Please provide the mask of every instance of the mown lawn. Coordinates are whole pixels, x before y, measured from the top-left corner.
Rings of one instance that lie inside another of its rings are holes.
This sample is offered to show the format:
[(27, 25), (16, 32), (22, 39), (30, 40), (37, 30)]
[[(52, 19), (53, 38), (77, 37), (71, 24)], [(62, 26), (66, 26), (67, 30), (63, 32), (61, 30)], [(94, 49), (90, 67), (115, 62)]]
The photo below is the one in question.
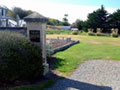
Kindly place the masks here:
[(77, 44), (62, 52), (58, 52), (56, 55), (56, 57), (58, 60), (55, 64), (56, 69), (63, 73), (64, 75), (68, 75), (72, 73), (71, 72), (75, 70), (79, 64), (87, 60), (96, 60), (100, 59), (103, 60), (101, 59), (108, 60), (120, 60), (120, 38), (104, 37), (90, 36), (74, 35), (47, 35), (47, 38), (56, 38), (57, 36), (64, 37), (70, 37), (75, 40), (80, 40), (81, 43)]

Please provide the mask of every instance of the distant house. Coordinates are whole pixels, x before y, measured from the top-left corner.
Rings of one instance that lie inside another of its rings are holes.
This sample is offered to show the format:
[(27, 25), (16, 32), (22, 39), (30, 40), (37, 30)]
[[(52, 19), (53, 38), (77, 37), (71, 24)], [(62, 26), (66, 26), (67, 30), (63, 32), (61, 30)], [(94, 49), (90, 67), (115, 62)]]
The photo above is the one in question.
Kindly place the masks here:
[(71, 30), (71, 26), (61, 26), (61, 29), (64, 30)]
[(9, 20), (8, 22), (8, 26), (11, 27), (16, 27), (17, 26), (17, 22), (13, 20)]
[(26, 26), (26, 22), (25, 21), (20, 19), (19, 15), (16, 16), (16, 18), (9, 17), (7, 16), (7, 12), (8, 8), (4, 6), (0, 6), (0, 27), (25, 27)]
[(8, 20), (14, 20), (14, 18), (6, 16), (7, 9), (8, 8), (4, 6), (0, 6), (0, 27), (11, 27), (11, 25), (13, 26), (15, 25), (11, 23), (13, 22)]
[(71, 26), (56, 26), (48, 25), (47, 28), (49, 29), (62, 30), (71, 30)]

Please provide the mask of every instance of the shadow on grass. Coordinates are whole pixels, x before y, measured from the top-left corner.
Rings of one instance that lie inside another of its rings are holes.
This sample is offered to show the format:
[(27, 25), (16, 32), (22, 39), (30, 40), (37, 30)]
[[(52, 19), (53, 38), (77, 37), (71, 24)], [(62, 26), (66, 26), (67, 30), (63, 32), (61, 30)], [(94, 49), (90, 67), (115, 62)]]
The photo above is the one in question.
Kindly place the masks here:
[(50, 69), (54, 70), (64, 65), (65, 65), (65, 60), (60, 58), (52, 57), (47, 59), (49, 60), (47, 61), (50, 67)]
[[(86, 90), (112, 90), (112, 88), (108, 86), (100, 86), (88, 83), (75, 80), (74, 80), (67, 78), (59, 76), (52, 72), (52, 70), (53, 70), (63, 65), (64, 65), (64, 60), (60, 59), (58, 61), (58, 57), (57, 59), (53, 57), (51, 59), (50, 58), (48, 62), (49, 64), (51, 69), (50, 70), (49, 74), (47, 75), (49, 79), (50, 78), (55, 80), (56, 78), (56, 83), (49, 88), (44, 89), (47, 90), (67, 90), (71, 89)], [(55, 62), (56, 66), (54, 68), (53, 65)]]

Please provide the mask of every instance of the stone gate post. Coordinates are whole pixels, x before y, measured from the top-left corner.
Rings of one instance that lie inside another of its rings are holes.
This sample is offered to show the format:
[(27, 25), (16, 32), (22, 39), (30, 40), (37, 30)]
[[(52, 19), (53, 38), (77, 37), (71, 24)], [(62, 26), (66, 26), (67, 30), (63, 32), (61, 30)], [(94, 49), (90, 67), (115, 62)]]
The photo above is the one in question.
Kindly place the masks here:
[(46, 28), (46, 22), (49, 20), (47, 18), (43, 16), (38, 13), (34, 13), (24, 18), (25, 22), (26, 20), (27, 26), (27, 35), (29, 38), (33, 43), (38, 45), (42, 51), (42, 55), (44, 68), (44, 76), (48, 71), (49, 65), (47, 64), (46, 55), (46, 32), (45, 34)]

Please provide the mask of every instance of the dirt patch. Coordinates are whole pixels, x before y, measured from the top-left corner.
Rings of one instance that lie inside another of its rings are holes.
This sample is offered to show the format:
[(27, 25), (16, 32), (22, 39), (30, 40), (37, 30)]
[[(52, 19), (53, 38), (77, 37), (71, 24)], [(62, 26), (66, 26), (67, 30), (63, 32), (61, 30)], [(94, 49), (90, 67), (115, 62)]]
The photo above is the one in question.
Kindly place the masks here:
[(51, 43), (51, 48), (54, 49), (65, 45), (69, 43), (72, 43), (73, 41), (59, 40), (57, 39), (49, 39), (50, 45)]
[(92, 40), (88, 41), (85, 43), (97, 45), (102, 45), (103, 43), (98, 41)]

